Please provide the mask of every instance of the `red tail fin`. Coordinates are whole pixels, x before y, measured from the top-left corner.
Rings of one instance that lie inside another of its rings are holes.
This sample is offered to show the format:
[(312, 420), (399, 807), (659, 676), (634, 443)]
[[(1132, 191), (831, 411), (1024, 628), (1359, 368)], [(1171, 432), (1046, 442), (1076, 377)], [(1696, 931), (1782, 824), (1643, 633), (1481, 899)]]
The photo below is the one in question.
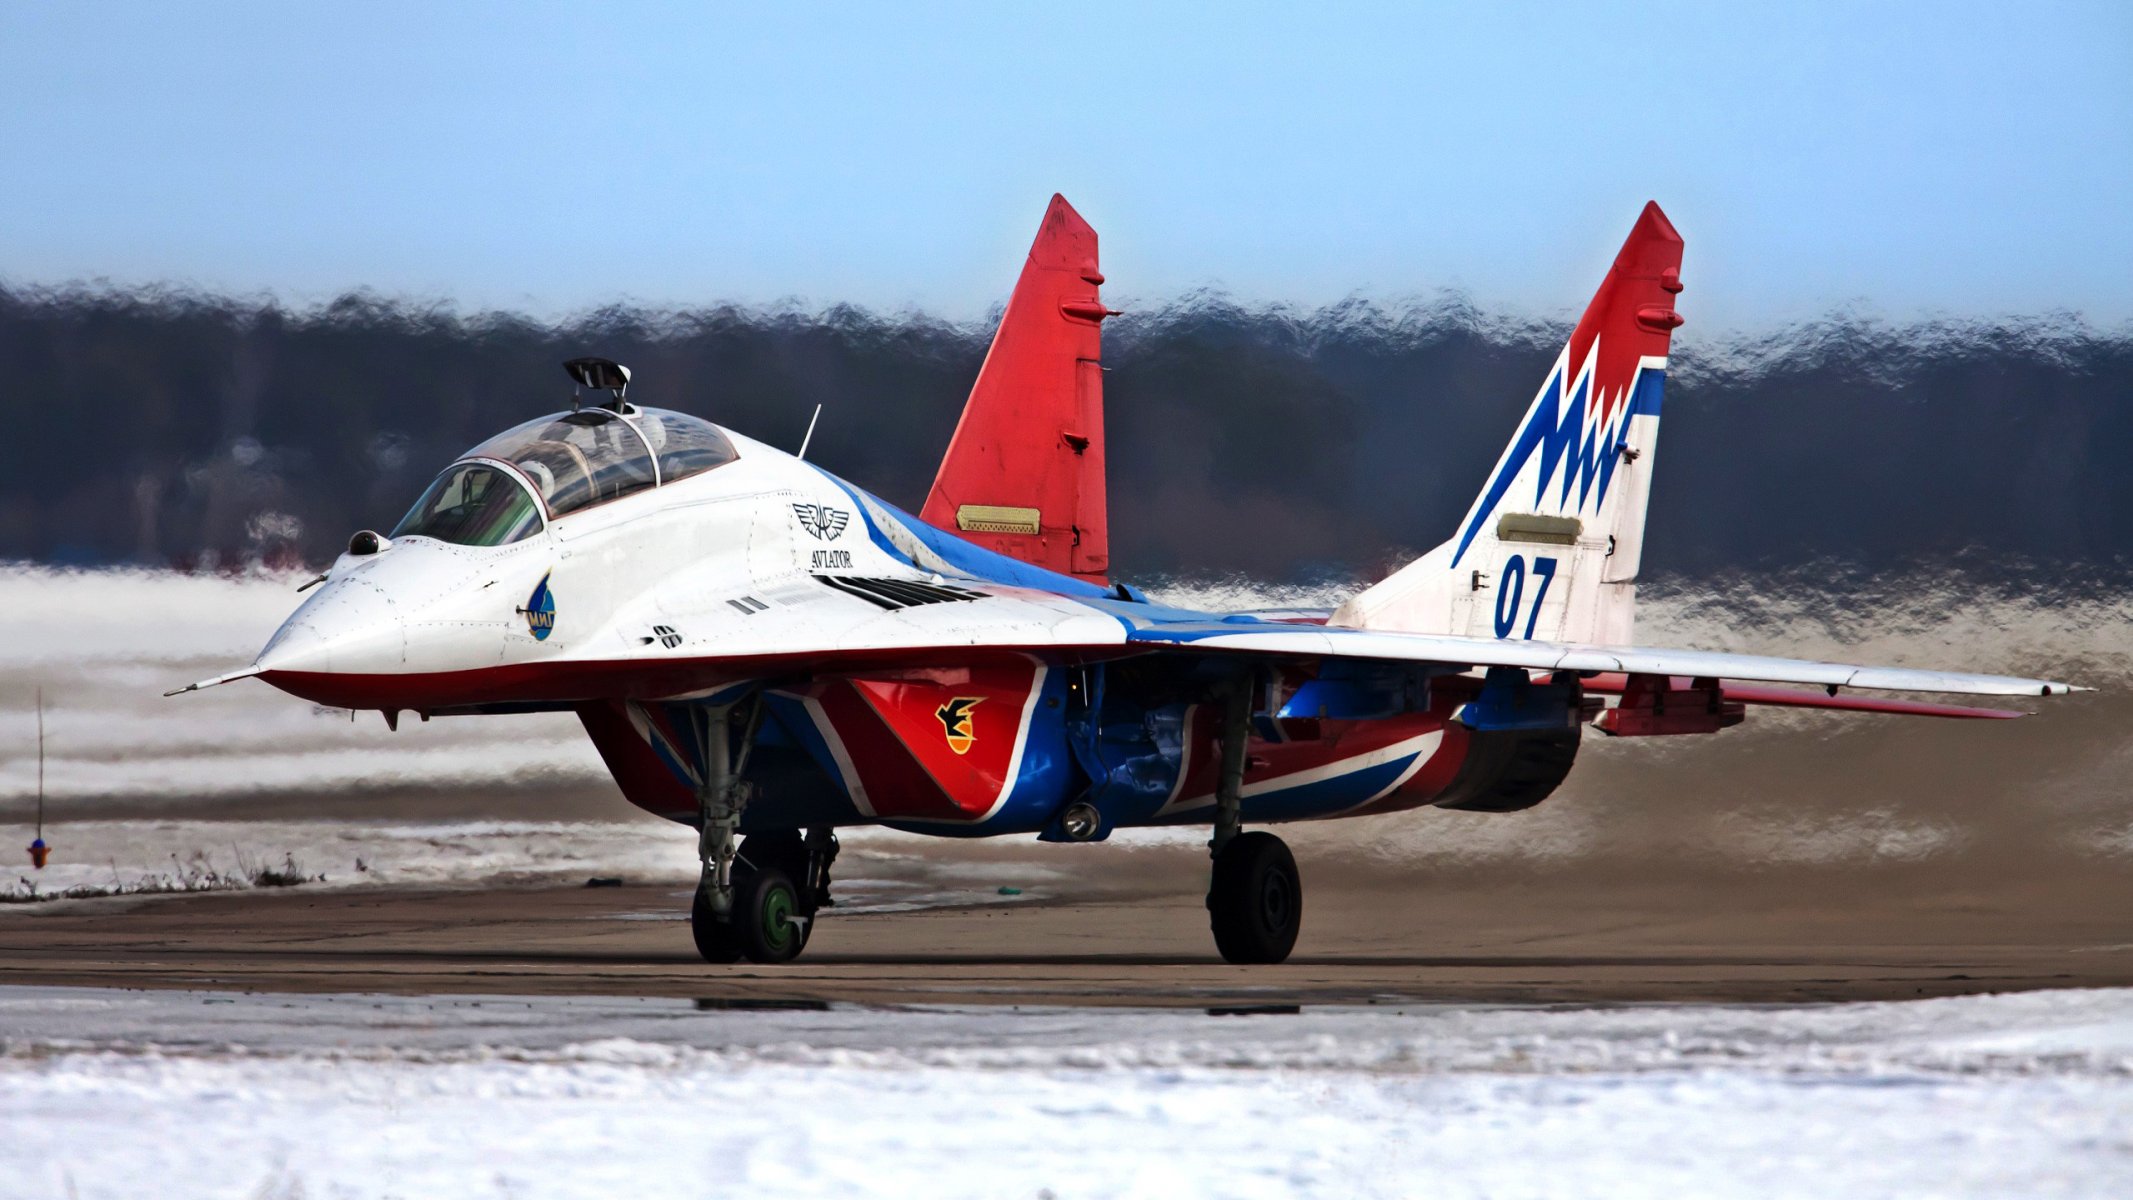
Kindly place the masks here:
[(1108, 546), (1099, 325), (1110, 314), (1099, 298), (1097, 234), (1061, 196), (1054, 195), (921, 514), (925, 521), (1022, 561), (1097, 582), (1107, 582)]

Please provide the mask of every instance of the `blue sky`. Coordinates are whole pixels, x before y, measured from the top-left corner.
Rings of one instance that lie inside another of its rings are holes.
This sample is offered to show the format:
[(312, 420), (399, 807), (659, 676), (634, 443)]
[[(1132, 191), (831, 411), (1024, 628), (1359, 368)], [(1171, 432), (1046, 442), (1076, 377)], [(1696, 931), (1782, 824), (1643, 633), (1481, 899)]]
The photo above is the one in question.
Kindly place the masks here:
[(1455, 7), (1143, 3), (1054, 5), (20, 4), (0, 12), (10, 99), (0, 107), (0, 276), (14, 283), (171, 281), (312, 302), (356, 286), (553, 315), (604, 302), (844, 301), (973, 317), (1004, 297), (1048, 194), (1063, 190), (1100, 230), (1113, 298), (1155, 302), (1198, 286), (1298, 304), (1464, 289), (1486, 305), (1553, 314), (1581, 305), (1644, 199), (1659, 198), (1686, 236), (1691, 327), (1755, 328), (1849, 304), (1894, 317), (2075, 310), (2110, 326), (2133, 318), (2133, 4), (1893, 3), (1806, 5), (1461, 5)]

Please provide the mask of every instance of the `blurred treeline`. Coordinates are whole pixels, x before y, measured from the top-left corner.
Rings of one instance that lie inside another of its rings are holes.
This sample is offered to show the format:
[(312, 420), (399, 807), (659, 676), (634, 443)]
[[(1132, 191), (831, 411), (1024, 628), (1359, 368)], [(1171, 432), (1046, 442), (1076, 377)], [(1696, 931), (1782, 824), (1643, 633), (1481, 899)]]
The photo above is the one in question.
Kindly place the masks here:
[[(438, 467), (489, 434), (567, 402), (562, 359), (591, 352), (620, 359), (636, 371), (632, 400), (695, 412), (775, 444), (795, 446), (816, 403), (826, 406), (810, 459), (910, 509), (918, 505), (984, 353), (990, 329), (840, 307), (818, 312), (720, 307), (678, 312), (609, 308), (553, 325), (501, 312), (466, 315), (357, 293), (312, 311), (179, 292), (0, 290), (0, 374), (8, 388), (5, 472), (0, 472), (0, 559), (217, 566), (328, 562), (355, 528), (389, 528)], [(2133, 337), (2060, 318), (1899, 326), (1837, 317), (1743, 342), (1677, 335), (1646, 565), (1687, 577), (1837, 562), (1878, 570), (1927, 563), (2089, 582), (2118, 578), (2133, 520)], [(1445, 537), (1479, 487), (1558, 350), (1566, 325), (1489, 317), (1454, 297), (1395, 309), (1357, 302), (1314, 311), (1251, 309), (1201, 295), (1105, 327), (1114, 560), (1122, 577), (1243, 573), (1270, 579), (1367, 574)]]

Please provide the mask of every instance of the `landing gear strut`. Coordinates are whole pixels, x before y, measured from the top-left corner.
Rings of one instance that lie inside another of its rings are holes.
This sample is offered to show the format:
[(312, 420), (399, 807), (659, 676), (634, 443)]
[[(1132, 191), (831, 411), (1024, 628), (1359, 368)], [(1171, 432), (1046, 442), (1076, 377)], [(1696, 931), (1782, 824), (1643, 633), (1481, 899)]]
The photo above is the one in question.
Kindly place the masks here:
[(1225, 696), (1221, 748), (1221, 770), (1216, 793), (1216, 814), (1210, 846), (1214, 874), (1206, 900), (1216, 946), (1226, 961), (1238, 964), (1269, 964), (1283, 962), (1291, 952), (1300, 928), (1303, 893), (1294, 857), (1280, 838), (1262, 831), (1241, 833), (1241, 795), (1251, 703), (1251, 687), (1242, 684), (1232, 687)]
[(736, 846), (736, 835), (752, 789), (742, 778), (761, 714), (760, 701), (751, 708), (737, 760), (731, 751), (731, 708), (704, 711), (700, 728), (705, 765), (698, 788), (701, 874), (691, 911), (692, 934), (700, 955), (709, 963), (732, 963), (744, 958), (761, 963), (781, 963), (795, 959), (808, 942), (816, 910), (828, 900), (829, 867), (838, 850), (833, 831), (826, 827), (812, 830), (804, 841), (796, 831), (757, 832)]

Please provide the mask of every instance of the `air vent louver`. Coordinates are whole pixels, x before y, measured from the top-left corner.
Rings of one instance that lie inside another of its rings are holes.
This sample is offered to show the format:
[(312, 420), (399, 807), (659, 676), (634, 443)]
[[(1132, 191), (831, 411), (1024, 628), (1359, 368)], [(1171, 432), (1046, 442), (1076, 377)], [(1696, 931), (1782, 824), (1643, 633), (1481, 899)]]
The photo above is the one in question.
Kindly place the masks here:
[(966, 589), (922, 580), (814, 575), (815, 580), (829, 587), (864, 600), (886, 610), (893, 610), (936, 603), (970, 601), (984, 598), (984, 594)]

